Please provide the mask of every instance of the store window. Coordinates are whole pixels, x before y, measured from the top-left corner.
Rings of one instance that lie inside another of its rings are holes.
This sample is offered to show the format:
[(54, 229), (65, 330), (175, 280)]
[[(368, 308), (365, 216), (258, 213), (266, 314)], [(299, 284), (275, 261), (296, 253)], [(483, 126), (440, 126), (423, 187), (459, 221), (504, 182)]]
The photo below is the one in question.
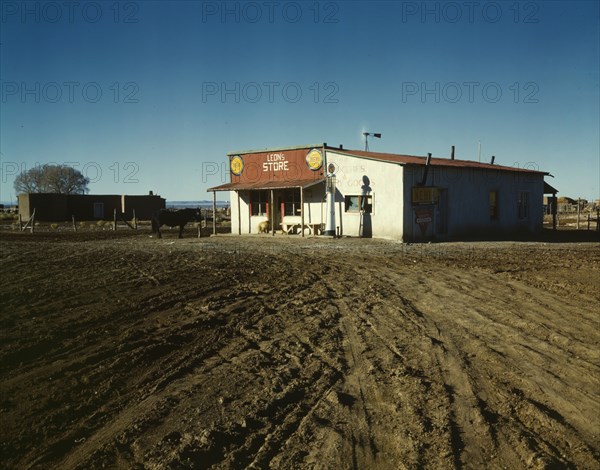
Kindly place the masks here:
[(358, 213), (362, 211), (371, 214), (372, 212), (372, 195), (359, 196), (361, 195), (346, 195), (345, 198), (345, 212), (350, 213)]
[(295, 216), (301, 214), (301, 203), (300, 188), (294, 189), (289, 189), (283, 192), (282, 203), (282, 208), (284, 216)]
[(268, 191), (262, 190), (264, 191), (251, 191), (250, 206), (251, 216), (264, 216), (268, 215)]
[(529, 218), (529, 193), (525, 191), (519, 191), (518, 194), (517, 200), (518, 214), (518, 218), (522, 220)]

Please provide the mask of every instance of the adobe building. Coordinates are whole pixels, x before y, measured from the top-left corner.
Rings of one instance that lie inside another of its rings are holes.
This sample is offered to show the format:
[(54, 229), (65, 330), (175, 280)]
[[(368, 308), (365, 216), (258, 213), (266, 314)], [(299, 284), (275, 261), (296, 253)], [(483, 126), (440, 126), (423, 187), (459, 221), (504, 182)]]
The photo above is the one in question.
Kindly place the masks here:
[(544, 182), (545, 172), (456, 159), (453, 150), (451, 158), (438, 158), (380, 153), (331, 147), (325, 144), (228, 153), (231, 182), (208, 189), (214, 194), (218, 191), (230, 191), (232, 234), (254, 234), (259, 232), (259, 223), (274, 220), (269, 229), (288, 233), (340, 235), (385, 238), (406, 241), (433, 239), (453, 239), (485, 234), (533, 233), (542, 229), (544, 210), (544, 193), (556, 194), (556, 190)]
[(69, 221), (74, 216), (77, 221), (112, 220), (115, 210), (125, 218), (131, 220), (134, 215), (139, 220), (149, 220), (157, 211), (166, 207), (166, 200), (151, 192), (147, 195), (104, 195), (82, 194), (32, 193), (25, 193), (18, 196), (20, 213), (24, 219), (29, 219), (35, 208), (35, 219), (41, 221)]

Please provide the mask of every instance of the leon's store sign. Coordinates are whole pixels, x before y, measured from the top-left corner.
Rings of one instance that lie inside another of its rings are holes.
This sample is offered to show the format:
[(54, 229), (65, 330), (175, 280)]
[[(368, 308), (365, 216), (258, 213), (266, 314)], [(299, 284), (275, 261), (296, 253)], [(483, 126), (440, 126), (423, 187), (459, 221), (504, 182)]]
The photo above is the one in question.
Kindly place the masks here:
[(323, 165), (324, 161), (322, 148), (306, 148), (272, 152), (258, 152), (234, 155), (230, 155), (231, 182), (250, 183), (272, 181), (306, 180), (323, 178)]

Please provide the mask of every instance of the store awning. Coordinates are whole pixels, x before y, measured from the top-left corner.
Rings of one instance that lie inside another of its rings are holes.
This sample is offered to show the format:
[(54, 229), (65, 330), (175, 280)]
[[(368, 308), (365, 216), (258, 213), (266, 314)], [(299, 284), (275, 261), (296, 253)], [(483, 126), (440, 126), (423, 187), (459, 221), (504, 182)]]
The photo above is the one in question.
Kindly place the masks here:
[(210, 188), (207, 190), (208, 192), (215, 191), (228, 191), (251, 190), (263, 190), (297, 188), (301, 188), (305, 189), (312, 186), (316, 185), (325, 181), (325, 178), (313, 178), (309, 179), (276, 181), (239, 182), (234, 182)]

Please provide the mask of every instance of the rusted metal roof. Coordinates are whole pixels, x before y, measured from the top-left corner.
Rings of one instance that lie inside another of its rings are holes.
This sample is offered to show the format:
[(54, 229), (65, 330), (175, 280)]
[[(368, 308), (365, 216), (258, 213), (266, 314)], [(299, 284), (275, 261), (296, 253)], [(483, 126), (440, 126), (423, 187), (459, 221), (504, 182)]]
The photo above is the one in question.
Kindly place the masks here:
[[(428, 157), (373, 152), (358, 150), (341, 149), (334, 147), (327, 147), (327, 151), (334, 151), (340, 154), (375, 160), (382, 161), (404, 165), (415, 165), (424, 166)], [(484, 163), (472, 161), (446, 158), (438, 158), (432, 157), (430, 164), (434, 166), (481, 169), (501, 171), (522, 172), (535, 173), (547, 175), (549, 173), (536, 170), (515, 167), (511, 167), (494, 164)]]
[(309, 179), (292, 180), (278, 181), (268, 181), (246, 182), (233, 182), (210, 188), (206, 191), (221, 191), (244, 190), (262, 190), (275, 189), (300, 188), (307, 188), (325, 181), (325, 178), (313, 178)]

